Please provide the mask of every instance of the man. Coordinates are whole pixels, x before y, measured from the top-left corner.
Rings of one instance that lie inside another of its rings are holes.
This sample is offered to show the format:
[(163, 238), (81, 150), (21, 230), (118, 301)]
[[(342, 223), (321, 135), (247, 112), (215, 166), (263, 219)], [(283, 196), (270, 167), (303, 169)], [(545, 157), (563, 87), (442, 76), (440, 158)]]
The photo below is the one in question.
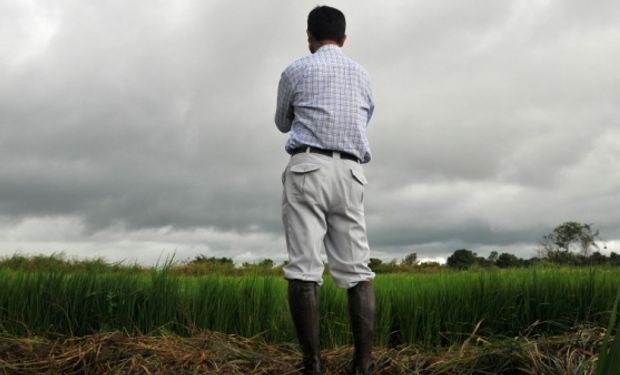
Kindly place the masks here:
[(375, 298), (371, 282), (375, 276), (368, 266), (369, 256), (363, 205), (365, 178), (362, 165), (372, 159), (365, 130), (374, 110), (369, 76), (365, 69), (344, 55), (341, 49), (345, 42), (345, 16), (338, 10), (324, 5), (310, 11), (307, 22), (307, 36), (311, 54), (292, 63), (282, 74), (279, 84), (275, 121), (279, 131), (291, 133), (285, 148), (291, 157), (282, 177), (284, 187), (282, 209), (282, 214), (289, 259), (284, 269), (285, 278), (289, 281), (288, 294), (290, 309), (302, 351), (305, 374), (321, 374), (319, 339), (319, 303), (316, 286), (322, 284), (323, 265), (320, 254), (325, 249), (331, 274), (338, 287), (347, 289), (355, 350), (353, 362), (353, 374), (370, 374), (372, 345), (374, 333)]

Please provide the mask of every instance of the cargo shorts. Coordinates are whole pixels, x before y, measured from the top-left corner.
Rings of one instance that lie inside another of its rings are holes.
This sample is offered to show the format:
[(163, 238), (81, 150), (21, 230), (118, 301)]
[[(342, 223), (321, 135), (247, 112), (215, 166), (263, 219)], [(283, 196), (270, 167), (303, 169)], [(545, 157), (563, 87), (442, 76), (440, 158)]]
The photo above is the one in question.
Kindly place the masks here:
[(367, 238), (363, 204), (366, 181), (362, 165), (355, 161), (341, 158), (337, 152), (332, 156), (306, 152), (293, 155), (282, 175), (283, 188), (282, 207), (282, 217), (289, 260), (283, 269), (285, 278), (316, 282), (321, 286), (324, 267), (320, 252), (325, 251), (330, 272), (337, 287), (347, 289), (355, 286), (358, 282), (371, 280), (376, 276), (369, 267), (370, 252)]

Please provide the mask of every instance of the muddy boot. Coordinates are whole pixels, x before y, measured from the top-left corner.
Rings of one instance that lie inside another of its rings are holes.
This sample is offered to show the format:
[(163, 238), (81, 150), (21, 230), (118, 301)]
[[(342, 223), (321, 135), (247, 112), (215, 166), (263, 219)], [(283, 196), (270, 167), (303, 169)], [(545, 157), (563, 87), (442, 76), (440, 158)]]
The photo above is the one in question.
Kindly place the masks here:
[(320, 348), (320, 337), (319, 302), (316, 283), (297, 280), (289, 280), (288, 291), (289, 306), (299, 342), (303, 353), (303, 361), (304, 369), (303, 374), (310, 375), (317, 375), (321, 374)]
[(371, 355), (374, 337), (375, 313), (375, 299), (373, 287), (371, 282), (363, 281), (348, 290), (348, 303), (355, 349), (352, 370), (352, 374), (357, 375), (366, 375), (372, 373), (372, 360)]

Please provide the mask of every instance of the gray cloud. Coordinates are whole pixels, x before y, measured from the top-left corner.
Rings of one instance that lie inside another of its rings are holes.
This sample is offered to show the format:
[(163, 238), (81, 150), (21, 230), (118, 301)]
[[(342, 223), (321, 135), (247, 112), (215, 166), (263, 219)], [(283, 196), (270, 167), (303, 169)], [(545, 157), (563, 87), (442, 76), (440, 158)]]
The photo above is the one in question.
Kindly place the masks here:
[[(68, 219), (62, 238), (50, 237), (50, 247), (84, 248), (84, 254), (102, 251), (106, 244), (122, 248), (115, 236), (135, 239), (135, 247), (145, 249), (180, 247), (189, 254), (200, 246), (214, 253), (254, 257), (281, 255), (280, 174), (287, 160), (282, 148), (286, 138), (272, 125), (276, 85), (281, 71), (290, 61), (307, 53), (304, 18), (315, 3), (282, 1), (270, 4), (227, 1), (160, 3), (3, 3), (0, 7), (0, 208), (0, 228), (7, 233), (34, 220), (40, 223), (17, 239), (3, 242), (1, 252), (32, 243), (45, 249), (43, 222)], [(620, 11), (613, 1), (599, 2), (596, 7), (575, 1), (458, 2), (450, 5), (427, 1), (398, 4), (351, 1), (338, 4), (348, 17), (348, 41), (344, 51), (367, 67), (373, 78), (377, 110), (368, 130), (375, 157), (366, 169), (369, 180), (367, 210), (370, 240), (379, 255), (398, 254), (417, 247), (431, 256), (459, 247), (532, 249), (542, 234), (565, 220), (594, 222), (611, 243), (620, 238), (620, 217), (616, 210), (620, 180), (616, 167), (620, 159), (619, 129), (620, 73)], [(170, 228), (146, 246), (139, 233), (158, 233), (159, 228)], [(255, 238), (256, 243), (238, 240), (244, 236)]]

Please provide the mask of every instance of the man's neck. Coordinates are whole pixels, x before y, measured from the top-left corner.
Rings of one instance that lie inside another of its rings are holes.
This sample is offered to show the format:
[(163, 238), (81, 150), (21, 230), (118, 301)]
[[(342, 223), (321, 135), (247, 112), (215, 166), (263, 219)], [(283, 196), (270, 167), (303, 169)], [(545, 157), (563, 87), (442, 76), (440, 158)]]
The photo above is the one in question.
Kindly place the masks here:
[(326, 45), (334, 45), (339, 47), (338, 43), (335, 41), (325, 39), (327, 40), (318, 41), (314, 42), (311, 47), (311, 52), (314, 53), (320, 49), (322, 47)]

